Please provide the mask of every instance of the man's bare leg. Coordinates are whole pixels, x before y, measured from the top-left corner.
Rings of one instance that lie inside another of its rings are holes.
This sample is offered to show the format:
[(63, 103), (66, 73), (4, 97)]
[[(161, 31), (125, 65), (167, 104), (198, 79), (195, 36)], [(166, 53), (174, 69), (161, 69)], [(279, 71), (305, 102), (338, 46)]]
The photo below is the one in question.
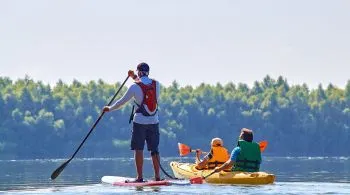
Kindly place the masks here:
[(160, 166), (159, 167), (160, 159), (159, 154), (157, 153), (151, 153), (153, 166), (154, 170), (154, 172), (155, 180), (159, 180), (160, 178), (159, 170)]
[(135, 162), (136, 169), (137, 173), (137, 179), (143, 179), (143, 150), (135, 150), (134, 154)]

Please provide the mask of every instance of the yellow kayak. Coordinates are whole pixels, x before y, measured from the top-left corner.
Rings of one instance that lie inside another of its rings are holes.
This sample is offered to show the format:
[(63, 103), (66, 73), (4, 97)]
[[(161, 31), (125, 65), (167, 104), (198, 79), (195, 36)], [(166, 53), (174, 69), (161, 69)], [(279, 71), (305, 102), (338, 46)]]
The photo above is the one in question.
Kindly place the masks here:
[[(225, 184), (250, 184), (255, 185), (272, 184), (275, 180), (275, 175), (264, 172), (230, 172), (222, 171), (219, 173), (215, 173), (204, 180), (208, 183)], [(189, 163), (171, 162), (170, 165), (176, 178), (189, 179), (209, 175), (213, 170), (198, 170), (195, 168), (195, 164)]]

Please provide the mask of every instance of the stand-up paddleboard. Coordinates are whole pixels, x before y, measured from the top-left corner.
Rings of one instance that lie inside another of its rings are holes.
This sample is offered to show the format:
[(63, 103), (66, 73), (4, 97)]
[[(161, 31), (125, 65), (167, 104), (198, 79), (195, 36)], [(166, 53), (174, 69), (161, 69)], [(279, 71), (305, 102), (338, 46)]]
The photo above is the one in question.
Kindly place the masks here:
[(123, 177), (115, 176), (103, 176), (101, 179), (102, 182), (116, 186), (158, 186), (167, 185), (171, 185), (170, 181), (166, 180), (158, 181), (151, 181), (153, 180), (143, 182), (133, 183), (127, 183), (126, 180), (132, 181), (134, 178)]

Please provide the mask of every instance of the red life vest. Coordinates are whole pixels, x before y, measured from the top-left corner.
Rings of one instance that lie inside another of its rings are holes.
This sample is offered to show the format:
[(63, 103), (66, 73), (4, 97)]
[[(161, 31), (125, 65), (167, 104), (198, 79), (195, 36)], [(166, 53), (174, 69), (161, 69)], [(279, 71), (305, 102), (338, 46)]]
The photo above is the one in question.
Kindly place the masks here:
[(144, 84), (140, 81), (135, 82), (141, 89), (143, 93), (143, 99), (141, 103), (141, 105), (139, 105), (135, 102), (138, 107), (136, 111), (136, 113), (141, 113), (145, 116), (153, 116), (156, 114), (158, 106), (157, 100), (156, 89), (156, 81), (152, 79), (152, 83), (150, 85), (146, 85)]

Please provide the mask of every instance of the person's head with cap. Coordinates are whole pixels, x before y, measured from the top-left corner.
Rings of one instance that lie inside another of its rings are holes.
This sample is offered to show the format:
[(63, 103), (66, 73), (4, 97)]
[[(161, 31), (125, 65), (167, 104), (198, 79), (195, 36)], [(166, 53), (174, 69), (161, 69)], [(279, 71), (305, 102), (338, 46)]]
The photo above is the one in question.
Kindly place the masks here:
[(149, 75), (149, 71), (150, 69), (148, 64), (144, 62), (141, 63), (137, 65), (137, 71), (138, 71), (137, 73), (139, 77), (147, 76)]
[(240, 139), (241, 139), (248, 142), (252, 142), (253, 140), (253, 131), (249, 129), (245, 128), (242, 128), (241, 130)]
[(211, 142), (211, 146), (214, 147), (216, 147), (223, 146), (223, 142), (221, 138), (213, 138)]

